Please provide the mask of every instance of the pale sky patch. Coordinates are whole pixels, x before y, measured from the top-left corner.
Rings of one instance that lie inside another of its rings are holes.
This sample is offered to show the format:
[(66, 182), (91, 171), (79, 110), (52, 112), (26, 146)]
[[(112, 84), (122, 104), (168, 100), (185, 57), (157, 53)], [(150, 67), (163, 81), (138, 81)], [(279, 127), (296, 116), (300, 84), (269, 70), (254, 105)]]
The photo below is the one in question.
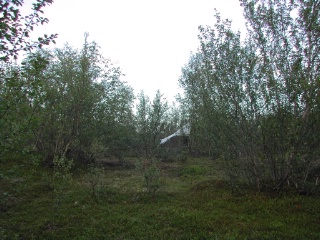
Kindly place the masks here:
[[(76, 48), (81, 48), (84, 40), (84, 32), (89, 32), (89, 40), (94, 40), (100, 45), (103, 55), (119, 65), (125, 75), (122, 79), (133, 87), (136, 93), (143, 89), (148, 96), (153, 97), (158, 88), (171, 102), (178, 91), (178, 81), (182, 68), (187, 62), (192, 51), (196, 51), (199, 44), (198, 37), (198, 25), (214, 25), (214, 7), (220, 12), (222, 17), (232, 19), (234, 30), (244, 31), (245, 27), (239, 0), (89, 0), (55, 0), (53, 4), (44, 8), (44, 16), (49, 19), (49, 23), (35, 30), (34, 36), (39, 36), (45, 34), (58, 33), (58, 37), (56, 47), (61, 47), (67, 42)], [(27, 0), (27, 4), (35, 1)]]

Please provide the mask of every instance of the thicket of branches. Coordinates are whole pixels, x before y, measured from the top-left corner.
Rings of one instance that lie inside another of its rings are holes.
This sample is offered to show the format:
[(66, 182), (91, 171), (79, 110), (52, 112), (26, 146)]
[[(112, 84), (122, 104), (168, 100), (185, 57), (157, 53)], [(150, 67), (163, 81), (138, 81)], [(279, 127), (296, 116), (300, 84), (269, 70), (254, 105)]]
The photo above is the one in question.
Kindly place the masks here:
[[(51, 165), (58, 159), (67, 159), (82, 163), (88, 163), (102, 156), (113, 155), (122, 161), (125, 155), (133, 154), (141, 159), (152, 159), (163, 151), (159, 147), (160, 139), (176, 131), (182, 121), (191, 123), (190, 150), (192, 154), (220, 159), (233, 186), (244, 181), (260, 190), (267, 188), (278, 191), (288, 184), (304, 192), (317, 191), (320, 171), (320, 108), (320, 78), (319, 74), (320, 62), (320, 2), (316, 0), (300, 1), (296, 0), (274, 1), (241, 0), (247, 24), (247, 36), (241, 39), (241, 34), (232, 30), (230, 21), (221, 19), (219, 13), (215, 14), (216, 24), (211, 27), (199, 27), (199, 39), (202, 47), (192, 55), (184, 68), (179, 82), (185, 93), (179, 98), (180, 107), (169, 106), (158, 90), (152, 102), (142, 91), (138, 98), (138, 103), (135, 109), (133, 89), (121, 79), (121, 69), (102, 56), (97, 43), (88, 41), (88, 34), (85, 34), (83, 48), (75, 49), (69, 45), (53, 50), (42, 50), (42, 46), (54, 41), (55, 35), (46, 35), (34, 42), (29, 39), (29, 33), (38, 25), (49, 21), (41, 16), (43, 7), (53, 2), (48, 0), (42, 0), (33, 5), (33, 14), (22, 17), (19, 10), (24, 1), (5, 1), (0, 3), (2, 14), (0, 28), (1, 59), (0, 106), (0, 118), (1, 130), (0, 137), (1, 159), (14, 158), (14, 154), (29, 153), (38, 155), (44, 163)], [(22, 52), (27, 55), (20, 65), (12, 62)]]
[(264, 188), (279, 190), (285, 185), (289, 184), (302, 191), (311, 191), (318, 187), (318, 180), (320, 172), (320, 139), (318, 133), (320, 129), (319, 95), (320, 79), (319, 75), (320, 59), (320, 23), (319, 19), (320, 1), (266, 1), (242, 0), (248, 33), (245, 40), (241, 40), (240, 32), (234, 32), (231, 28), (231, 21), (223, 20), (217, 12), (215, 27), (199, 27), (201, 47), (197, 53), (193, 54), (184, 69), (180, 82), (185, 94), (183, 101), (188, 106), (189, 116), (192, 121), (192, 148), (194, 153), (208, 155), (222, 160), (233, 185), (239, 180), (244, 181), (260, 190)]
[[(101, 55), (99, 47), (97, 43), (89, 41), (88, 34), (84, 35), (84, 43), (81, 49), (76, 49), (69, 45), (59, 49), (45, 50), (41, 47), (54, 41), (56, 34), (40, 37), (36, 42), (29, 38), (29, 34), (37, 25), (47, 23), (48, 19), (42, 17), (44, 6), (49, 5), (54, 1), (42, 0), (32, 5), (32, 13), (27, 16), (21, 16), (20, 11), (23, 1), (6, 1), (0, 3), (2, 13), (0, 29), (1, 51), (0, 114), (1, 131), (0, 136), (1, 159), (13, 159), (15, 154), (31, 153), (40, 157), (41, 161), (51, 165), (58, 159), (67, 159), (80, 163), (89, 163), (98, 158), (109, 156), (114, 156), (122, 162), (124, 155), (133, 154), (149, 158), (154, 156), (160, 140), (172, 124), (170, 124), (168, 103), (162, 99), (162, 95), (158, 92), (152, 104), (147, 96), (142, 94), (139, 99), (138, 113), (134, 115), (134, 98), (133, 89), (121, 79), (122, 74), (120, 68)], [(26, 56), (20, 65), (16, 60), (22, 52)]]

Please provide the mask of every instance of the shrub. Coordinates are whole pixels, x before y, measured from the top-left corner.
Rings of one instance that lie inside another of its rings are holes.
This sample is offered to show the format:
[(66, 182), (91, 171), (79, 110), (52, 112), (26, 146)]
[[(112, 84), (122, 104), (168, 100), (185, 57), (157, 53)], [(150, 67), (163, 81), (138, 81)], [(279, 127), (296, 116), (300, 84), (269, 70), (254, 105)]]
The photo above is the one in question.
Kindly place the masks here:
[(145, 182), (147, 190), (147, 192), (153, 196), (155, 196), (156, 192), (160, 187), (160, 171), (158, 165), (158, 161), (155, 159), (147, 159), (143, 161), (139, 161), (137, 167), (141, 170), (144, 177)]

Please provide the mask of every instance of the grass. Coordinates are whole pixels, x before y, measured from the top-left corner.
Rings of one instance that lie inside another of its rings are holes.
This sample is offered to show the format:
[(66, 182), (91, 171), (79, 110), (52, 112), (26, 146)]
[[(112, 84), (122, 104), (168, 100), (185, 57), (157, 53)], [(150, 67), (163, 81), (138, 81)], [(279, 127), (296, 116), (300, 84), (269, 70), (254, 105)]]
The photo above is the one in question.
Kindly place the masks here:
[(164, 163), (160, 164), (161, 174), (160, 182), (161, 187), (154, 198), (146, 192), (143, 176), (138, 169), (104, 168), (94, 191), (96, 195), (92, 195), (91, 177), (87, 169), (79, 169), (73, 172), (72, 180), (68, 184), (62, 195), (57, 196), (52, 183), (52, 171), (42, 167), (30, 165), (27, 161), (9, 162), (1, 162), (0, 179), (0, 239), (320, 239), (320, 197), (307, 197), (290, 194), (274, 196), (266, 194), (247, 191), (237, 195), (232, 194), (218, 167), (216, 162), (204, 159), (190, 159), (185, 163)]

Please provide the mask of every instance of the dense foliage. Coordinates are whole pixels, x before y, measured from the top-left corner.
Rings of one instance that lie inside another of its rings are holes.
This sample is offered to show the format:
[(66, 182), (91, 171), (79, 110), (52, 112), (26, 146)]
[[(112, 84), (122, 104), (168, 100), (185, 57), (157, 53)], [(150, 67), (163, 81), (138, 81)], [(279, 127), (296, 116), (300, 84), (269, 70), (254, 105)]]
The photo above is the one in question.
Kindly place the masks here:
[[(1, 148), (0, 159), (7, 154), (14, 156), (17, 149), (20, 153), (24, 151), (24, 144), (29, 137), (28, 132), (29, 125), (33, 124), (32, 117), (35, 113), (28, 108), (31, 100), (36, 98), (40, 98), (39, 89), (41, 81), (39, 74), (47, 62), (39, 60), (36, 56), (32, 56), (32, 50), (40, 49), (43, 45), (47, 45), (57, 37), (57, 34), (47, 35), (43, 37), (39, 37), (37, 41), (32, 41), (29, 34), (33, 31), (35, 26), (49, 22), (47, 18), (42, 17), (44, 7), (51, 4), (52, 0), (39, 0), (32, 5), (32, 13), (26, 16), (21, 16), (20, 9), (24, 3), (23, 1), (14, 0), (10, 1), (0, 1), (1, 18), (0, 25), (0, 125), (1, 129), (0, 136), (0, 150)], [(30, 54), (30, 64), (34, 65), (33, 78), (26, 78), (26, 69), (22, 66), (16, 64), (13, 60), (17, 60), (20, 53), (25, 53)]]
[[(179, 82), (185, 93), (179, 97), (179, 106), (170, 106), (158, 90), (152, 101), (142, 92), (137, 96), (138, 104), (134, 106), (135, 97), (132, 88), (120, 79), (122, 75), (120, 68), (101, 55), (99, 47), (96, 42), (90, 42), (86, 32), (82, 49), (75, 49), (67, 44), (61, 49), (43, 50), (42, 46), (54, 41), (55, 35), (46, 35), (33, 43), (29, 38), (29, 33), (39, 24), (49, 21), (41, 16), (43, 7), (50, 5), (53, 1), (37, 1), (33, 6), (31, 16), (21, 17), (19, 9), (24, 1), (9, 1), (1, 2), (2, 15), (0, 29), (1, 44), (0, 121), (2, 130), (0, 134), (1, 160), (27, 153), (51, 167), (59, 162), (87, 164), (99, 159), (116, 157), (122, 165), (126, 155), (135, 156), (157, 171), (158, 160), (171, 159), (168, 155), (173, 154), (160, 146), (160, 139), (171, 134), (184, 124), (191, 124), (190, 145), (185, 149), (191, 154), (219, 159), (224, 162), (224, 169), (234, 187), (244, 181), (258, 190), (269, 189), (279, 191), (285, 186), (292, 186), (304, 194), (318, 191), (320, 164), (319, 159), (320, 139), (317, 133), (320, 129), (319, 100), (319, 89), (320, 83), (319, 66), (319, 1), (265, 1), (241, 0), (247, 22), (247, 34), (245, 38), (239, 33), (232, 30), (230, 21), (221, 19), (219, 12), (215, 14), (216, 24), (211, 27), (199, 26), (199, 38), (201, 46), (197, 52), (192, 55), (184, 68)], [(21, 64), (10, 62), (22, 52), (26, 55)], [(151, 173), (146, 170), (145, 177)]]
[[(107, 156), (114, 156), (121, 161), (126, 154), (133, 154), (149, 158), (155, 155), (164, 126), (166, 120), (167, 103), (163, 102), (158, 91), (151, 107), (146, 105), (146, 124), (142, 126), (143, 116), (133, 114), (133, 104), (134, 98), (133, 89), (120, 79), (122, 75), (120, 68), (114, 65), (109, 59), (105, 59), (99, 51), (99, 46), (94, 42), (89, 42), (87, 33), (85, 37), (83, 47), (79, 50), (67, 45), (60, 49), (48, 50), (41, 50), (42, 46), (54, 41), (56, 34), (39, 37), (37, 41), (31, 41), (29, 34), (37, 25), (47, 23), (48, 19), (41, 16), (44, 7), (54, 1), (36, 1), (32, 6), (32, 13), (27, 16), (21, 16), (20, 9), (23, 5), (24, 1), (7, 1), (1, 2), (1, 10), (2, 14), (0, 27), (1, 51), (1, 61), (0, 121), (2, 130), (0, 136), (1, 158), (12, 158), (14, 154), (29, 153), (38, 156), (49, 165), (53, 164), (54, 160), (67, 158), (76, 162), (85, 163)], [(19, 53), (24, 53), (26, 57), (21, 64), (13, 63), (12, 59), (18, 60)], [(161, 123), (162, 127), (157, 126)], [(142, 156), (141, 151), (145, 152)]]
[(189, 109), (189, 116), (192, 121), (193, 133), (193, 151), (199, 154), (209, 155), (213, 158), (219, 158), (225, 160), (225, 168), (233, 185), (239, 180), (245, 180), (259, 190), (266, 188), (278, 190), (288, 183), (300, 190), (309, 192), (317, 189), (320, 167), (319, 157), (320, 141), (318, 132), (320, 128), (319, 101), (319, 86), (320, 82), (319, 71), (320, 61), (319, 29), (319, 1), (260, 1), (242, 0), (242, 4), (247, 22), (248, 33), (244, 41), (239, 33), (232, 30), (230, 21), (221, 19), (217, 12), (215, 27), (199, 27), (201, 47), (197, 53), (193, 54), (184, 69), (180, 82), (185, 92), (185, 101)]
[[(84, 44), (81, 50), (74, 49), (67, 45), (62, 49), (56, 49), (52, 51), (40, 51), (30, 55), (22, 64), (19, 76), (12, 78), (22, 86), (15, 91), (15, 98), (19, 98), (21, 104), (18, 109), (20, 111), (24, 110), (23, 114), (15, 120), (9, 121), (9, 116), (16, 117), (18, 112), (13, 111), (2, 119), (3, 124), (16, 124), (23, 119), (29, 120), (24, 127), (28, 135), (23, 137), (30, 150), (35, 150), (50, 163), (55, 157), (59, 158), (66, 156), (73, 158), (77, 161), (90, 162), (97, 154), (102, 153), (111, 147), (117, 148), (117, 141), (131, 131), (133, 118), (132, 109), (134, 96), (131, 88), (120, 80), (121, 73), (118, 67), (113, 66), (111, 62), (100, 55), (99, 48), (95, 42), (88, 42), (86, 34)], [(3, 83), (3, 94), (13, 90), (9, 80)], [(15, 126), (7, 127), (9, 131)], [(18, 132), (20, 139), (22, 132)]]

